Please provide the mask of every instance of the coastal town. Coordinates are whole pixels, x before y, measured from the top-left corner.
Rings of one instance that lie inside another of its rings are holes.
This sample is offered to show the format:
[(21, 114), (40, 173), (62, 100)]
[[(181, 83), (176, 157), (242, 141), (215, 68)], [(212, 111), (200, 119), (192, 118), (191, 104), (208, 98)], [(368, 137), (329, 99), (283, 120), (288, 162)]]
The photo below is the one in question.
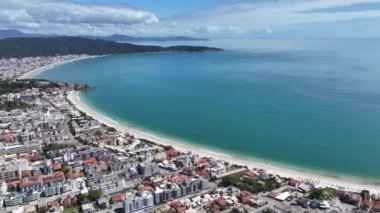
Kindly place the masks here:
[(55, 56), (39, 57), (12, 58), (10, 59), (0, 59), (0, 80), (9, 80), (17, 78), (23, 78), (24, 74), (30, 73), (30, 71), (38, 72), (42, 68), (44, 69), (49, 68), (49, 65), (58, 65), (64, 62), (69, 62), (88, 57), (89, 56), (84, 54), (82, 55), (78, 55), (72, 54), (74, 55), (65, 55), (61, 56), (59, 55)]
[(360, 190), (333, 184), (321, 184), (320, 180), (297, 177), (286, 177), (270, 172), (264, 168), (254, 167), (204, 155), (195, 151), (185, 151), (173, 146), (146, 139), (102, 122), (86, 112), (80, 110), (70, 98), (70, 94), (89, 90), (91, 85), (72, 84), (44, 80), (20, 79), (23, 75), (47, 66), (88, 57), (88, 55), (67, 55), (61, 56), (9, 59), (0, 59), (0, 212), (24, 213), (43, 212), (71, 213), (84, 212), (119, 212), (132, 213), (153, 212), (157, 213), (170, 212), (231, 212), (235, 213), (262, 212), (380, 212), (380, 201), (379, 192), (364, 188)]

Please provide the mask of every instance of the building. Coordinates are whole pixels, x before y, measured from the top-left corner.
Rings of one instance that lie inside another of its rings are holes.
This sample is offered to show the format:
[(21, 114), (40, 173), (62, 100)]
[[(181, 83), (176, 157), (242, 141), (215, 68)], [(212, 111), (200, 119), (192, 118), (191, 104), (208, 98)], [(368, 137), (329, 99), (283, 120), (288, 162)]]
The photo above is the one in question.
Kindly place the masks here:
[(118, 176), (117, 172), (109, 175), (103, 175), (101, 179), (100, 180), (100, 188), (104, 194), (109, 194), (117, 192), (122, 191), (124, 187), (123, 186), (123, 178)]
[(95, 148), (91, 148), (93, 149), (89, 149), (84, 151), (79, 152), (79, 156), (81, 160), (88, 159), (93, 157), (97, 157), (103, 154), (104, 154), (105, 150), (103, 149)]
[(41, 149), (41, 145), (39, 144), (32, 144), (26, 143), (28, 144), (20, 145), (11, 146), (1, 147), (0, 150), (0, 155), (21, 154), (24, 153), (30, 153), (35, 150), (39, 150)]
[(154, 201), (152, 193), (147, 191), (143, 191), (145, 192), (140, 192), (133, 196), (127, 197), (124, 201), (124, 205), (123, 203), (125, 213), (138, 213), (149, 212), (153, 212), (154, 205)]
[(159, 173), (159, 167), (156, 163), (152, 162), (147, 162), (143, 163), (140, 163), (136, 168), (139, 174), (145, 177), (149, 177), (154, 175), (158, 173)]
[(56, 182), (53, 182), (46, 184), (43, 189), (43, 191), (42, 191), (44, 196), (47, 197), (59, 194), (61, 194), (62, 188), (62, 183)]
[(39, 199), (40, 199), (41, 195), (41, 193), (36, 191), (35, 192), (29, 193), (24, 197), (24, 202), (30, 202), (35, 201)]
[(192, 179), (187, 179), (177, 183), (168, 182), (160, 184), (159, 186), (155, 187), (155, 191), (154, 189), (153, 194), (155, 204), (165, 203), (166, 202), (170, 200), (189, 195), (205, 190), (210, 188), (210, 184), (209, 184), (208, 180), (201, 178), (190, 178)]
[(6, 207), (19, 205), (23, 203), (23, 201), (24, 197), (22, 195), (15, 193), (12, 194), (8, 197), (5, 199), (5, 205)]
[(14, 160), (9, 162), (5, 162), (1, 163), (0, 168), (0, 181), (15, 181), (20, 179), (21, 177), (21, 172), (28, 169), (29, 165), (28, 161), (24, 159), (20, 159), (18, 160)]

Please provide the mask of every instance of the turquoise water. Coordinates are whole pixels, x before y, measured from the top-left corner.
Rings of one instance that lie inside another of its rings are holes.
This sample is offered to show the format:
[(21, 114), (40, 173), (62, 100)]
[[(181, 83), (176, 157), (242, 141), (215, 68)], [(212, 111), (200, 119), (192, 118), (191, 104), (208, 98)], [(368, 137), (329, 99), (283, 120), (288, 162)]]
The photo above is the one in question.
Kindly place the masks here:
[[(378, 40), (308, 41), (297, 41), (265, 40), (263, 41), (252, 41), (249, 45), (232, 43), (225, 52), (148, 54), (110, 56), (80, 61), (60, 66), (38, 75), (37, 77), (70, 82), (86, 83), (97, 88), (81, 95), (84, 101), (114, 119), (124, 122), (141, 129), (208, 147), (213, 147), (232, 153), (326, 173), (370, 179), (376, 182), (380, 177), (380, 164), (377, 163), (380, 151), (380, 44)], [(227, 42), (216, 41), (219, 47), (223, 47)]]

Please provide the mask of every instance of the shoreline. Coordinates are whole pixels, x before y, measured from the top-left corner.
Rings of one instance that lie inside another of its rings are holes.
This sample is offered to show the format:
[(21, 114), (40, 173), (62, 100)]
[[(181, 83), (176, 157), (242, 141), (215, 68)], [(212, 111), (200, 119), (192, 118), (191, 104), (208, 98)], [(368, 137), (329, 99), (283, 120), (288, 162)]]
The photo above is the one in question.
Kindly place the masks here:
[(32, 78), (36, 75), (54, 67), (70, 63), (81, 60), (100, 57), (102, 56), (95, 56), (87, 55), (89, 56), (80, 57), (72, 59), (60, 61), (60, 62), (49, 64), (24, 73), (21, 75), (16, 78), (18, 79), (27, 79)]
[(214, 151), (186, 143), (179, 142), (152, 134), (132, 128), (126, 125), (120, 123), (95, 110), (81, 100), (77, 91), (70, 91), (67, 96), (67, 99), (71, 101), (78, 110), (82, 111), (96, 119), (100, 122), (112, 127), (121, 132), (128, 132), (138, 138), (149, 140), (158, 144), (172, 146), (182, 152), (191, 152), (207, 157), (225, 161), (234, 164), (247, 166), (251, 169), (256, 168), (265, 170), (267, 173), (281, 176), (287, 178), (292, 178), (303, 181), (317, 182), (320, 187), (331, 187), (337, 189), (344, 189), (345, 191), (360, 192), (365, 189), (370, 191), (371, 193), (380, 194), (380, 184), (366, 182), (353, 180), (337, 177), (336, 178), (305, 171), (299, 171), (295, 169), (286, 168), (253, 160), (232, 156), (227, 153), (216, 153), (220, 151)]

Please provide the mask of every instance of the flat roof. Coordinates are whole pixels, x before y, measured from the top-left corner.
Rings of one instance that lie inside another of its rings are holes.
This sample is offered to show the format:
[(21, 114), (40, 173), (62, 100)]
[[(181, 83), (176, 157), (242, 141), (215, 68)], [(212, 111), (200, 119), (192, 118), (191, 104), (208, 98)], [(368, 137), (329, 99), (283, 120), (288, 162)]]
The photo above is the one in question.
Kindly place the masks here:
[(275, 197), (275, 199), (282, 201), (283, 201), (291, 195), (289, 192), (284, 192)]

